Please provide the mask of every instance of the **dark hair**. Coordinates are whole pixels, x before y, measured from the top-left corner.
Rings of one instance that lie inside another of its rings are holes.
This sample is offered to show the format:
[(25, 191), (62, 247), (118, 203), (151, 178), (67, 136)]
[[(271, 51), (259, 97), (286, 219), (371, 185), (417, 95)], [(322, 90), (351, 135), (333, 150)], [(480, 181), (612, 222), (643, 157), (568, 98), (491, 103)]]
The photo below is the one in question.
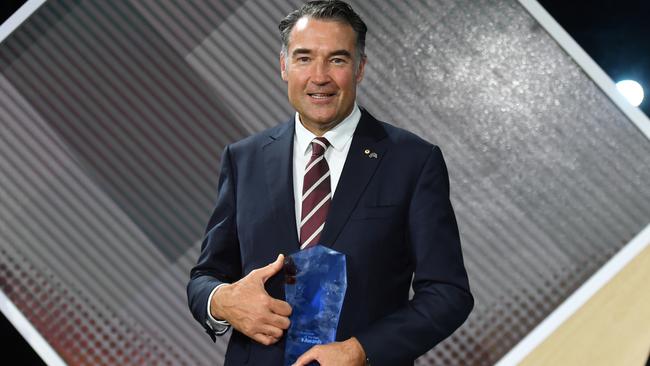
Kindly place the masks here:
[(365, 39), (367, 31), (367, 26), (357, 13), (354, 11), (350, 5), (343, 1), (337, 0), (318, 0), (307, 2), (297, 9), (288, 14), (279, 24), (279, 29), (281, 34), (282, 48), (282, 52), (286, 53), (288, 46), (291, 31), (299, 19), (306, 17), (316, 19), (337, 21), (349, 24), (356, 33), (356, 45), (358, 60), (365, 56)]

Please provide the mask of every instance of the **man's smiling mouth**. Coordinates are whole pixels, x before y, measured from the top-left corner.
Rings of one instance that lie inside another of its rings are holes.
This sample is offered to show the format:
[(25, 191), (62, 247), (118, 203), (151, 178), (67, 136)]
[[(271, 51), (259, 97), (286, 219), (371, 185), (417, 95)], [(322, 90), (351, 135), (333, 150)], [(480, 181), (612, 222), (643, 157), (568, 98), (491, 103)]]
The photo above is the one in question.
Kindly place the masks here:
[(308, 93), (309, 96), (316, 99), (326, 99), (332, 97), (336, 95), (336, 93)]

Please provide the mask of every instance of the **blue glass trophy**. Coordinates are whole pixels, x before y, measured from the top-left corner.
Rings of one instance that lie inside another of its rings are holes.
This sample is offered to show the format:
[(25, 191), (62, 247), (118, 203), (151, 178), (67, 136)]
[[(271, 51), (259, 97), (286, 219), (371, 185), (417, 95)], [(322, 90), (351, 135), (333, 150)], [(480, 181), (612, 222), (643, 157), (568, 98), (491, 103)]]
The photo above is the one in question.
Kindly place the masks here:
[(286, 257), (284, 266), (285, 274), (285, 287), (286, 301), (292, 306), (292, 313), (290, 317), (291, 324), (287, 332), (285, 352), (285, 365), (291, 365), (305, 352), (315, 345), (334, 342), (338, 325), (341, 310), (347, 286), (346, 267), (345, 255), (323, 246), (317, 245)]

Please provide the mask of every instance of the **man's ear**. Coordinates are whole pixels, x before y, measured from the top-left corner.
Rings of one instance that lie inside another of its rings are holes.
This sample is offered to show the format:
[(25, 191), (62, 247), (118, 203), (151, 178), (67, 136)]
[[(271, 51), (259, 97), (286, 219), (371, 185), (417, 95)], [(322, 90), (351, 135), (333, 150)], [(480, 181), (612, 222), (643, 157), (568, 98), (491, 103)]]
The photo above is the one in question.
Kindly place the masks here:
[(360, 60), (356, 76), (356, 83), (359, 84), (362, 80), (364, 76), (365, 67), (367, 62), (367, 56), (364, 55)]
[(286, 81), (288, 80), (287, 76), (287, 72), (286, 68), (287, 66), (286, 62), (286, 58), (283, 51), (280, 54), (280, 62), (281, 74), (282, 80)]

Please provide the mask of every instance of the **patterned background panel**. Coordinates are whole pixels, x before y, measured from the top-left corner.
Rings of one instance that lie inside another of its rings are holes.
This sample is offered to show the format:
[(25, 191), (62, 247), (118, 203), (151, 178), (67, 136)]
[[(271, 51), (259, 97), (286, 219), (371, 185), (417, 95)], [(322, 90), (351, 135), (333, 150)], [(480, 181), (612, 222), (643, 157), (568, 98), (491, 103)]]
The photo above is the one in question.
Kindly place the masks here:
[[(227, 336), (213, 344), (189, 314), (184, 290), (216, 193), (220, 155), (227, 144), (288, 119), (292, 113), (279, 72), (280, 41), (276, 23), (300, 1), (51, 1), (44, 4), (0, 46), (0, 225), (0, 287), (69, 364), (219, 364), (224, 354)], [(447, 161), (466, 262), (477, 304), (467, 323), (452, 337), (418, 360), (418, 364), (491, 364), (499, 359), (650, 221), (650, 143), (515, 0), (430, 0), (403, 2), (352, 1), (369, 26), (367, 45), (369, 61), (358, 102), (379, 118), (408, 129), (441, 146)]]

